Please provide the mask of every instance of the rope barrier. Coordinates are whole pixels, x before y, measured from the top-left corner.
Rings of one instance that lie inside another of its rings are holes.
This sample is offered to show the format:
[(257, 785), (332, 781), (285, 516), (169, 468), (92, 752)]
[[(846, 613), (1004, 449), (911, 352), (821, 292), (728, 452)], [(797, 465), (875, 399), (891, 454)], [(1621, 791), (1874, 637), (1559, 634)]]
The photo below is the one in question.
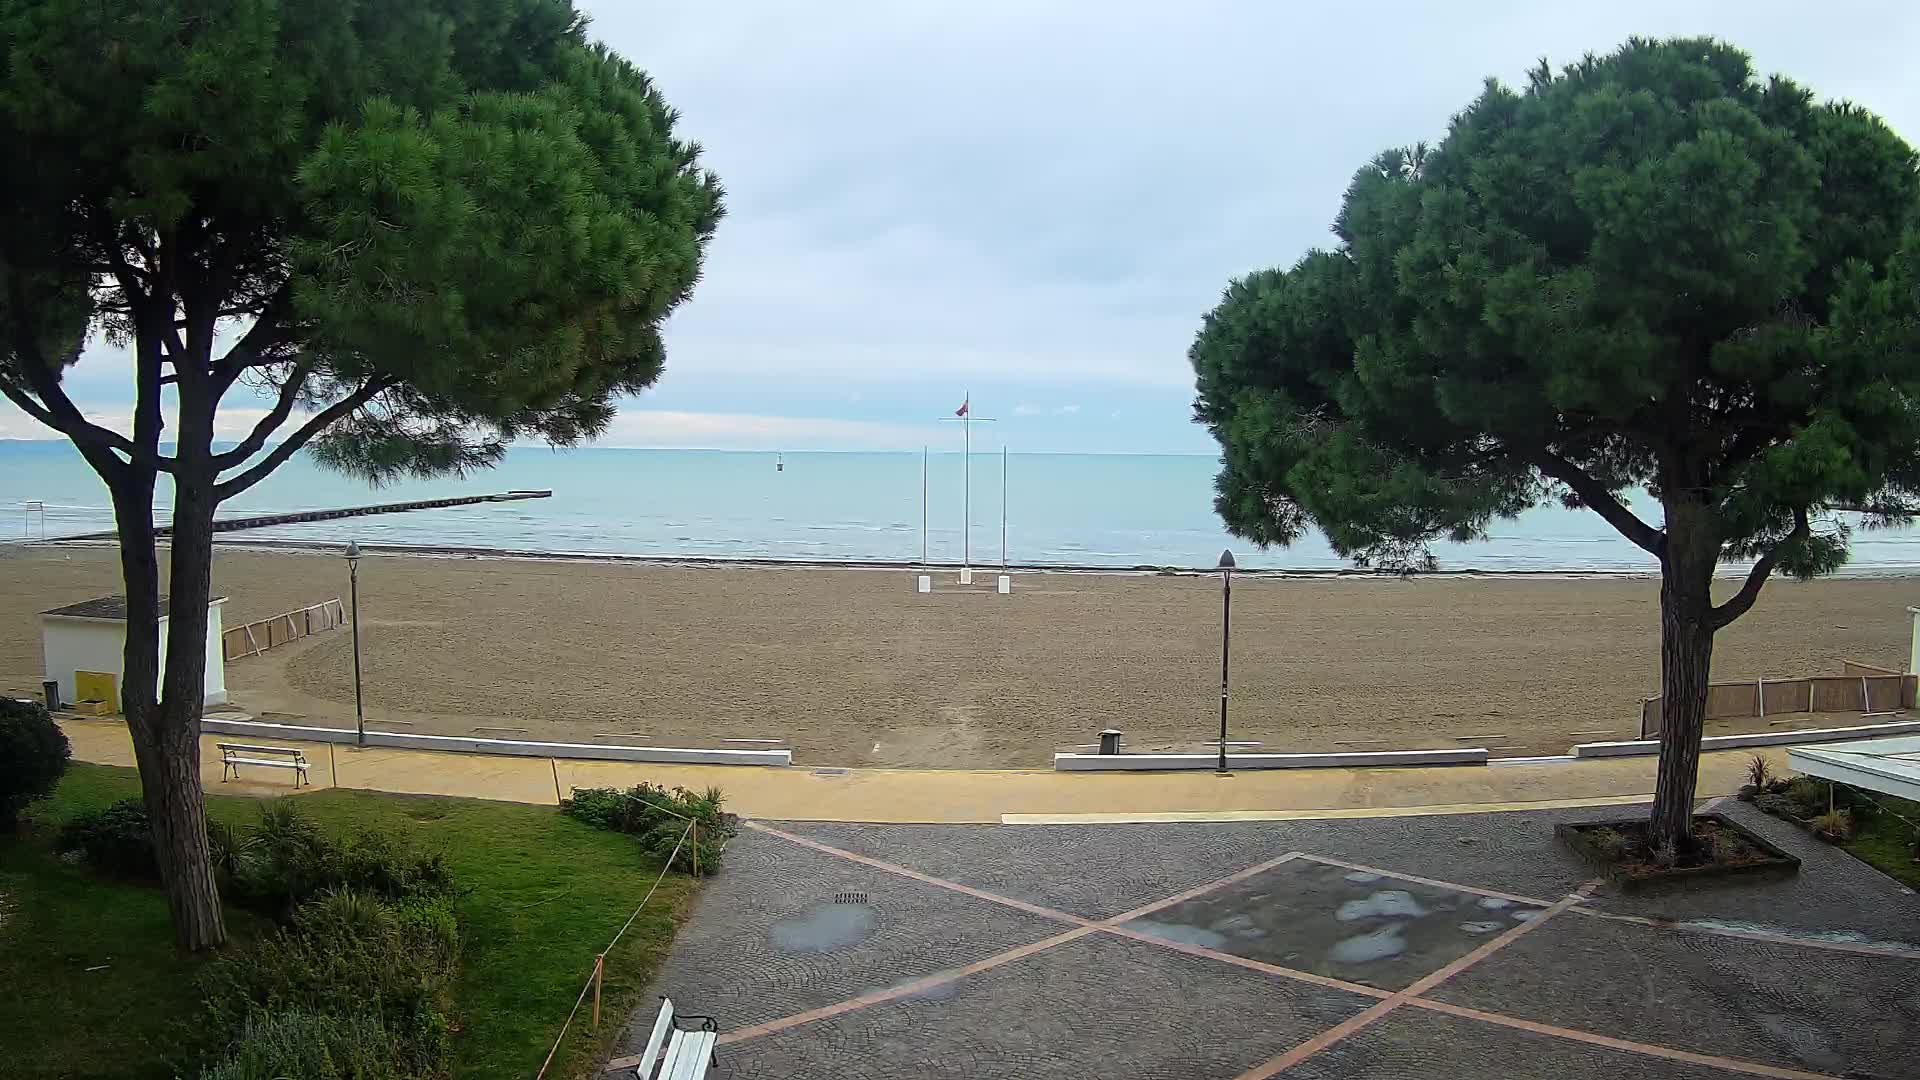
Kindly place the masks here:
[(543, 1079), (587, 995), (595, 986), (601, 974), (604, 956), (614, 948), (631, 926), (666, 876), (681, 846), (696, 826), (691, 822), (679, 839), (664, 864), (658, 877), (629, 917), (603, 951), (596, 956), (594, 969), (584, 984), (573, 1007), (534, 1079)]

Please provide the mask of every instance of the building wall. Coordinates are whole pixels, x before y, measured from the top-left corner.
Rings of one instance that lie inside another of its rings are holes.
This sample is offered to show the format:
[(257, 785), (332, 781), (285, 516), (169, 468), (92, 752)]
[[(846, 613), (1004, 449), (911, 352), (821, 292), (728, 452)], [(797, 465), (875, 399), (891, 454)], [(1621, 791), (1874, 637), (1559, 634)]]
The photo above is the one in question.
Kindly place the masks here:
[(122, 669), (123, 624), (118, 622), (57, 618), (42, 618), (42, 631), (45, 678), (59, 681), (61, 698), (65, 703), (77, 700), (73, 673), (77, 670), (115, 673), (117, 687)]
[[(45, 679), (58, 679), (62, 701), (72, 702), (77, 699), (74, 674), (78, 670), (113, 673), (119, 686), (124, 648), (124, 623), (117, 621), (51, 617), (41, 617)], [(224, 676), (222, 601), (210, 605), (203, 688), (205, 705), (225, 704), (228, 697)], [(167, 618), (160, 619), (159, 669), (164, 676), (167, 652)]]

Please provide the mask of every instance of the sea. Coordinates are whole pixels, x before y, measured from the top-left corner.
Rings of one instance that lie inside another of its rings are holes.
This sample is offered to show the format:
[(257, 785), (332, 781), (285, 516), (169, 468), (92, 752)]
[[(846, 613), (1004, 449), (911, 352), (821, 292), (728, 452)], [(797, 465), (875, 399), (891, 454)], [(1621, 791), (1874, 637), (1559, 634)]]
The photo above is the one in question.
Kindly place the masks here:
[[(532, 489), (552, 490), (552, 497), (269, 527), (225, 534), (224, 540), (385, 546), (687, 560), (973, 564), (1111, 569), (1212, 568), (1227, 549), (1242, 567), (1324, 573), (1351, 567), (1316, 534), (1283, 548), (1261, 549), (1227, 533), (1212, 506), (1217, 459), (1204, 455), (1047, 454), (807, 452), (518, 447), (496, 467), (459, 478), (403, 480), (377, 489), (297, 455), (262, 483), (223, 507), (221, 517), (237, 517)], [(1442, 572), (1651, 574), (1658, 565), (1593, 514), (1554, 505), (1495, 522), (1486, 541), (1433, 547)], [(112, 529), (106, 489), (67, 442), (0, 440), (0, 541), (69, 537)], [(1855, 532), (1850, 575), (1908, 575), (1920, 570), (1920, 531), (1893, 529)], [(1659, 506), (1643, 495), (1633, 501), (1644, 518), (1658, 522)], [(161, 490), (157, 516), (164, 525), (169, 492)]]

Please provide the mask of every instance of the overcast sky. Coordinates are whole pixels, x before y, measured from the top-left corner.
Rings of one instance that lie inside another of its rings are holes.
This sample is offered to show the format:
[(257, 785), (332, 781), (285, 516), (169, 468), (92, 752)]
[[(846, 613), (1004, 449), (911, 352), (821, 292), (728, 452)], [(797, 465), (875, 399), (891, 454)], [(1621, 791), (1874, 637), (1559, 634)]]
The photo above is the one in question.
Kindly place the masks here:
[[(670, 324), (667, 372), (653, 392), (625, 404), (609, 445), (841, 449), (912, 448), (957, 436), (936, 422), (971, 392), (976, 413), (1001, 420), (979, 443), (1045, 451), (1210, 452), (1211, 439), (1189, 422), (1192, 382), (1184, 350), (1228, 279), (1321, 246), (1351, 172), (1381, 148), (1436, 138), (1488, 75), (1515, 82), (1543, 55), (1557, 66), (1635, 35), (1716, 34), (1754, 53), (1758, 67), (1877, 111), (1910, 140), (1920, 139), (1920, 5), (1901, 2), (1642, 2), (1583, 5), (1490, 2), (1345, 4), (1324, 12), (1272, 1), (936, 3), (925, 0), (832, 0), (828, 3), (652, 4), (599, 0), (592, 32), (651, 73), (727, 185), (729, 213), (711, 246), (704, 282)], [(101, 346), (70, 375), (71, 393), (98, 416), (125, 414), (126, 357)], [(0, 436), (42, 437), (29, 420), (0, 403)], [(243, 431), (256, 413), (235, 409), (227, 427)]]

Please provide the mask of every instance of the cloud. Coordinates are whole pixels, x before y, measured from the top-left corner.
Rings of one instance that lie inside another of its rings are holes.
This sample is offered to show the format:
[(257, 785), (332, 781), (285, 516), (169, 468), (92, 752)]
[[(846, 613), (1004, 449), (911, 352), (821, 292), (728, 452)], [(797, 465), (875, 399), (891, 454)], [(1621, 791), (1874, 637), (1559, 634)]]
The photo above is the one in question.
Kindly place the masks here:
[[(1047, 438), (1047, 449), (1206, 449), (1211, 443), (1191, 422), (1192, 374), (1184, 356), (1201, 319), (1233, 276), (1294, 261), (1308, 248), (1333, 242), (1328, 229), (1353, 170), (1384, 148), (1437, 138), (1490, 74), (1517, 85), (1540, 56), (1560, 65), (1638, 34), (1717, 33), (1753, 52), (1761, 72), (1783, 71), (1823, 97), (1849, 98), (1877, 112), (1910, 139), (1920, 138), (1920, 82), (1908, 76), (1920, 5), (1834, 0), (1821, 6), (1821, 33), (1808, 33), (1804, 12), (1787, 4), (1626, 0), (1604, 5), (1415, 2), (1317, 6), (1241, 0), (1186, 5), (1117, 0), (1098, 8), (1004, 0), (839, 0), (831, 4), (640, 5), (618, 0), (584, 0), (595, 36), (647, 69), (727, 187), (729, 212), (713, 240), (701, 285), (667, 325), (668, 367), (658, 389), (627, 407), (610, 440), (628, 444), (742, 445), (742, 439), (829, 448), (919, 445), (969, 387), (983, 411), (1001, 410), (1016, 448)], [(110, 405), (127, 387), (126, 357), (103, 349), (70, 373), (76, 398)], [(39, 430), (0, 406), (0, 434)]]
[(598, 445), (644, 448), (762, 449), (825, 447), (846, 450), (906, 450), (938, 440), (942, 435), (934, 425), (906, 425), (841, 419), (642, 409), (626, 409), (620, 413)]
[[(64, 439), (64, 435), (45, 426), (6, 403), (0, 403), (0, 438), (33, 440)], [(244, 438), (269, 411), (263, 407), (227, 407), (216, 415), (214, 435), (219, 440), (238, 440)], [(92, 423), (129, 436), (132, 430), (131, 408), (121, 406), (91, 406), (81, 405), (82, 414)], [(280, 429), (280, 436), (295, 430), (309, 415), (297, 410)]]

